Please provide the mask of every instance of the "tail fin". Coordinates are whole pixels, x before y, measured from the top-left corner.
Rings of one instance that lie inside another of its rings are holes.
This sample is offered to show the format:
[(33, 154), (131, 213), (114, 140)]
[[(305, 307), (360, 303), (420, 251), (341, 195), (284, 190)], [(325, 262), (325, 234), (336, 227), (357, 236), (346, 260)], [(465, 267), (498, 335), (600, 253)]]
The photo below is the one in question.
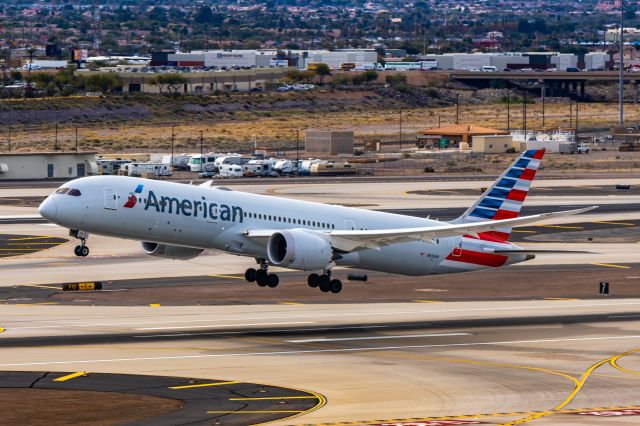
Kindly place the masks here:
[[(520, 211), (545, 151), (543, 148), (539, 150), (528, 150), (522, 153), (494, 183), (491, 187), (487, 189), (477, 201), (458, 218), (451, 222), (455, 223), (464, 223), (480, 221), (505, 219), (518, 217)], [(506, 228), (500, 228), (495, 231), (479, 234), (480, 239), (507, 241), (511, 233), (511, 227)]]

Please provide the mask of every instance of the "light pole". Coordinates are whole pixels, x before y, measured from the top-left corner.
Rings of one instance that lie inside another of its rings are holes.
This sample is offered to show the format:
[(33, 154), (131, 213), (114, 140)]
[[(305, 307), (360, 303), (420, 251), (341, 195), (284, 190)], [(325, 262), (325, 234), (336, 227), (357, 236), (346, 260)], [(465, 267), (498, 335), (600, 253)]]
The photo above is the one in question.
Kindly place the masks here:
[(294, 170), (298, 171), (299, 165), (299, 131), (297, 128), (296, 133), (296, 169)]
[(402, 109), (400, 109), (399, 112), (399, 149), (402, 150)]
[(455, 123), (458, 124), (459, 124), (459, 95), (460, 94), (456, 93), (456, 118)]
[(573, 99), (569, 98), (569, 110), (570, 108), (569, 115), (569, 128), (571, 128), (573, 127), (572, 122), (573, 124), (573, 113), (572, 104), (572, 100)]
[(204, 131), (200, 130), (200, 156), (201, 154), (200, 161), (200, 172), (203, 172), (203, 159), (204, 161), (203, 154), (203, 132)]
[(55, 130), (54, 147), (54, 151), (58, 151), (58, 123), (55, 123)]
[(507, 95), (507, 131), (511, 132), (510, 131), (510, 92), (508, 92)]
[(624, 117), (623, 101), (624, 87), (624, 45), (623, 41), (624, 25), (624, 0), (620, 0), (620, 55), (619, 78), (619, 127), (623, 127)]
[(78, 153), (78, 128), (76, 125), (75, 130), (75, 152)]
[(526, 90), (525, 90), (523, 98), (522, 115), (523, 113), (522, 120), (524, 135), (524, 139), (526, 143), (527, 139), (527, 94)]
[(175, 139), (175, 126), (172, 126), (171, 129), (171, 147), (170, 166), (171, 171), (173, 168), (174, 147)]

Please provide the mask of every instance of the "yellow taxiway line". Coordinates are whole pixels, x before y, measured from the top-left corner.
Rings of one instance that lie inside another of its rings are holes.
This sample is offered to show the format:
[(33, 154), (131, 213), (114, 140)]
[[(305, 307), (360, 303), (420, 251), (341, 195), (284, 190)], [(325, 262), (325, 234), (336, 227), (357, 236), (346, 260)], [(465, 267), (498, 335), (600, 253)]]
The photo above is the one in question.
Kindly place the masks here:
[(629, 266), (613, 264), (603, 263), (597, 263), (593, 262), (595, 263), (591, 263), (592, 265), (609, 267), (616, 268), (626, 269), (630, 269), (631, 267)]
[(281, 397), (254, 397), (240, 398), (242, 397), (234, 398), (229, 398), (230, 401), (252, 401), (275, 400), (280, 400), (303, 399), (320, 399), (316, 396), (283, 396)]
[(227, 381), (225, 382), (206, 383), (202, 384), (190, 385), (178, 386), (170, 387), (168, 388), (174, 390), (195, 388), (208, 387), (226, 385), (241, 383), (238, 381)]
[(79, 377), (88, 375), (87, 374), (87, 372), (81, 371), (82, 372), (78, 372), (59, 377), (53, 380), (53, 381), (58, 382), (62, 382), (73, 379)]

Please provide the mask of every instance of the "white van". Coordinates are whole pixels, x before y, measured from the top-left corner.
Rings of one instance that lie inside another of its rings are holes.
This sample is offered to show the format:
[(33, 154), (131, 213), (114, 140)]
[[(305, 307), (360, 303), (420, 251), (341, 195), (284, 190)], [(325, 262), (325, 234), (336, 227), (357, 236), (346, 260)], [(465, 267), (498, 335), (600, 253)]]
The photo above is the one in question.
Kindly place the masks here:
[(219, 177), (224, 178), (243, 177), (243, 170), (241, 165), (235, 164), (221, 164), (219, 171)]
[(219, 155), (217, 154), (195, 154), (197, 155), (192, 155), (189, 161), (189, 167), (191, 171), (195, 172), (199, 172), (214, 171), (214, 166), (215, 162)]
[(497, 67), (493, 66), (482, 66), (482, 72), (495, 72), (497, 71)]

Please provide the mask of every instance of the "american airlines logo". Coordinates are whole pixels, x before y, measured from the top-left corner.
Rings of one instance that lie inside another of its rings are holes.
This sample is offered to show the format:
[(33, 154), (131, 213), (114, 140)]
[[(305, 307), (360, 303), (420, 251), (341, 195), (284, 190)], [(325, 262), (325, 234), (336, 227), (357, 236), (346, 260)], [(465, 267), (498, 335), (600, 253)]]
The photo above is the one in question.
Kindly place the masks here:
[(160, 196), (159, 199), (154, 192), (150, 190), (146, 199), (145, 210), (154, 210), (158, 213), (163, 213), (197, 217), (202, 217), (208, 219), (243, 223), (244, 213), (241, 207), (237, 206), (232, 206), (225, 204), (207, 201), (205, 197), (200, 200), (179, 199), (175, 197)]
[(140, 194), (145, 186), (143, 184), (139, 184), (136, 188), (134, 192), (130, 193), (128, 198), (126, 202), (123, 207), (126, 208), (132, 208), (136, 205), (137, 201), (137, 194)]

